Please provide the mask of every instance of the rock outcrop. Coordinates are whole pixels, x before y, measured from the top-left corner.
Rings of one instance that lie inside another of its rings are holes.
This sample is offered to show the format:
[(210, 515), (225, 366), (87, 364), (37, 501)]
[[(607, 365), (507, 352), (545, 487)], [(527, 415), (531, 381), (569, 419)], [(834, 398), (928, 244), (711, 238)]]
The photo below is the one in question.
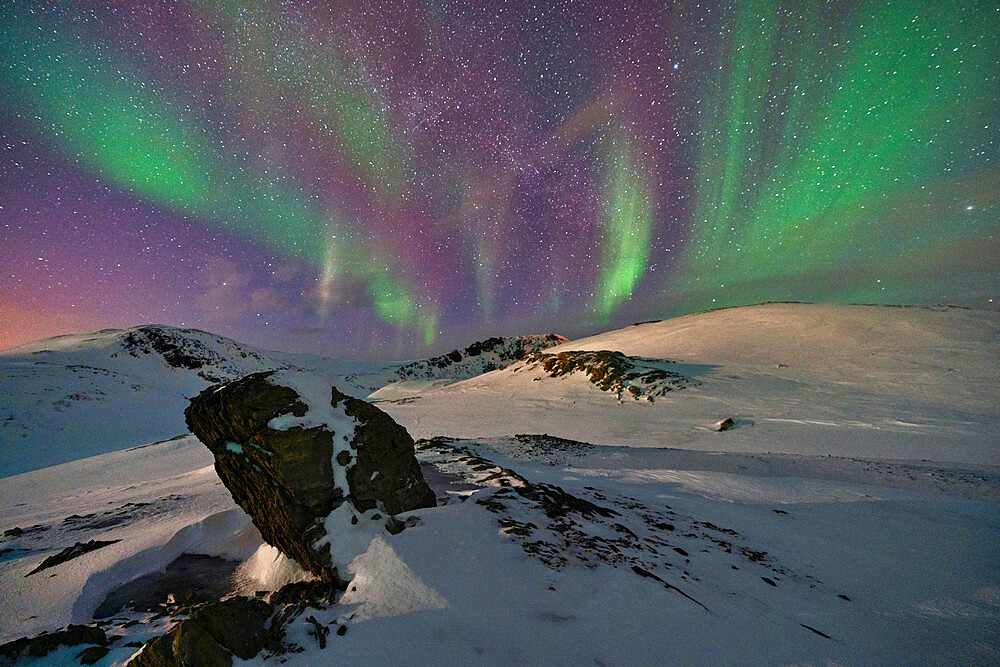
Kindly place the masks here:
[(85, 543), (77, 543), (70, 547), (65, 548), (56, 554), (45, 558), (39, 565), (24, 576), (31, 576), (47, 569), (61, 564), (90, 552), (119, 542), (121, 540), (91, 540)]
[(651, 401), (672, 391), (700, 385), (699, 381), (685, 376), (669, 367), (676, 363), (666, 359), (656, 359), (625, 355), (619, 351), (598, 350), (594, 351), (567, 351), (555, 353), (536, 352), (526, 357), (523, 364), (529, 369), (539, 366), (551, 377), (556, 378), (576, 372), (585, 373), (592, 384), (605, 391), (615, 394), (621, 400), (626, 394), (636, 400)]
[(159, 667), (214, 666), (231, 667), (234, 655), (245, 660), (255, 657), (269, 640), (265, 625), (273, 610), (273, 606), (259, 599), (237, 597), (222, 601), (210, 603), (198, 608), (186, 619), (175, 626), (166, 634), (150, 640), (127, 664), (131, 667)]
[(413, 440), (405, 430), (374, 405), (345, 395), (316, 376), (305, 372), (282, 371), (254, 374), (227, 384), (210, 387), (193, 399), (184, 414), (189, 428), (214, 454), (216, 471), (237, 502), (250, 516), (266, 541), (326, 581), (338, 581), (337, 569), (339, 545), (351, 540), (337, 530), (349, 532), (362, 521), (382, 520), (386, 515), (435, 505), (434, 494), (424, 480), (414, 454)]
[(267, 360), (256, 351), (229, 339), (196, 329), (183, 329), (161, 325), (144, 325), (121, 332), (120, 351), (115, 352), (111, 357), (117, 357), (124, 354), (138, 359), (148, 355), (159, 355), (168, 367), (196, 371), (198, 376), (210, 382), (218, 382), (224, 379), (238, 377), (241, 368), (266, 366)]
[(417, 378), (454, 377), (461, 378), (470, 377), (506, 367), (526, 357), (531, 354), (556, 345), (567, 342), (566, 338), (556, 334), (514, 336), (510, 337), (494, 337), (475, 342), (464, 349), (456, 349), (446, 354), (436, 357), (410, 362), (399, 366), (396, 372), (401, 379)]
[(10, 664), (23, 658), (36, 658), (45, 656), (61, 646), (94, 645), (104, 647), (109, 643), (104, 631), (100, 627), (77, 625), (70, 625), (63, 630), (42, 634), (32, 638), (22, 638), (0, 645), (0, 664)]

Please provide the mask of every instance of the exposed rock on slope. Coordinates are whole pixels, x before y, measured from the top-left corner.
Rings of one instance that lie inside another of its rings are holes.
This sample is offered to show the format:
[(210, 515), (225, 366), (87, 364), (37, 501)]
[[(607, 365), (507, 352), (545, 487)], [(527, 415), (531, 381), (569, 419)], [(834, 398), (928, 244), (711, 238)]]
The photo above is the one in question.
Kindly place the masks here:
[(91, 540), (85, 543), (77, 543), (70, 547), (66, 548), (54, 555), (46, 558), (37, 566), (25, 576), (30, 576), (47, 569), (61, 564), (85, 554), (112, 544), (119, 542), (121, 540)]
[(591, 382), (603, 390), (614, 393), (621, 399), (625, 391), (634, 399), (644, 399), (650, 401), (671, 391), (699, 385), (699, 382), (668, 368), (674, 362), (664, 359), (652, 359), (634, 356), (627, 356), (618, 351), (597, 350), (593, 351), (568, 351), (551, 354), (540, 352), (533, 353), (526, 360), (527, 367), (532, 368), (540, 365), (551, 377), (558, 377), (578, 371), (586, 373)]
[[(122, 353), (138, 358), (145, 355), (156, 354), (162, 357), (165, 363), (172, 368), (195, 370), (200, 377), (211, 382), (219, 382), (228, 377), (240, 374), (239, 370), (250, 364), (258, 366), (266, 365), (269, 361), (256, 351), (246, 348), (233, 341), (194, 329), (183, 329), (154, 325), (148, 325), (134, 328), (122, 333), (121, 351), (111, 355), (115, 357)], [(221, 345), (230, 348), (221, 351)]]
[(381, 410), (363, 401), (346, 396), (313, 374), (285, 371), (276, 373), (258, 373), (225, 385), (210, 387), (193, 399), (184, 416), (191, 431), (214, 453), (217, 473), (240, 506), (249, 514), (265, 540), (312, 572), (330, 581), (338, 581), (336, 553), (341, 553), (339, 543), (350, 539), (337, 531), (348, 532), (361, 521), (380, 520), (380, 511), (391, 514), (435, 505), (434, 494), (423, 479), (409, 434)]
[(537, 351), (567, 342), (567, 338), (554, 334), (544, 334), (513, 337), (494, 337), (476, 342), (462, 350), (456, 349), (442, 356), (416, 361), (401, 366), (396, 370), (401, 379), (415, 378), (425, 379), (440, 377), (455, 377), (464, 378), (471, 377), (502, 368), (516, 362)]
[(98, 627), (79, 625), (70, 625), (63, 630), (42, 634), (32, 638), (23, 638), (3, 644), (0, 648), (0, 664), (7, 664), (25, 657), (33, 658), (42, 657), (47, 655), (61, 646), (96, 645), (103, 647), (107, 645), (108, 640), (104, 631)]
[(512, 337), (494, 337), (474, 343), (463, 349), (457, 349), (440, 356), (392, 365), (373, 373), (355, 373), (344, 378), (353, 385), (359, 387), (368, 387), (370, 393), (401, 381), (438, 380), (437, 386), (471, 378), (489, 372), (507, 367), (538, 351), (567, 342), (564, 337), (554, 334), (543, 334)]

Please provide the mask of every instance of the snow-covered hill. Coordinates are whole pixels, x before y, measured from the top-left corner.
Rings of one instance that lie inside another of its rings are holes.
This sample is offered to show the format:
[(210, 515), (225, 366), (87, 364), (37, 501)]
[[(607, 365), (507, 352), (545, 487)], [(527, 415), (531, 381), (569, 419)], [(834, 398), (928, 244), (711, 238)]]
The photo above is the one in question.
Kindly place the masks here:
[[(149, 325), (120, 330), (105, 330), (90, 334), (59, 336), (0, 352), (0, 477), (187, 433), (182, 414), (189, 398), (215, 382), (234, 379), (254, 372), (297, 365), (301, 361), (288, 355), (260, 350), (208, 332), (157, 325)], [(343, 384), (342, 376), (377, 366), (352, 361), (312, 359), (314, 369)]]
[(0, 478), (84, 457), (117, 450), (186, 433), (183, 415), (188, 399), (210, 385), (256, 372), (285, 368), (301, 368), (316, 372), (349, 394), (364, 397), (390, 384), (381, 393), (395, 398), (433, 386), (441, 386), (509, 365), (538, 350), (566, 341), (555, 335), (492, 338), (435, 358), (404, 362), (372, 362), (261, 350), (205, 331), (149, 324), (122, 330), (105, 330), (89, 334), (59, 336), (0, 352)]
[[(543, 437), (418, 443), (418, 457), (442, 504), (409, 514), (418, 524), (393, 537), (378, 537), (347, 568), (355, 578), (350, 592), (328, 609), (309, 609), (288, 619), (285, 641), (303, 651), (259, 657), (250, 664), (637, 664), (993, 663), (1000, 647), (994, 630), (1000, 615), (1000, 559), (995, 552), (1000, 474), (921, 464), (885, 464), (825, 457), (715, 455), (698, 457), (675, 450), (612, 448)], [(179, 598), (198, 602), (233, 592), (250, 596), (302, 578), (302, 571), (268, 547), (217, 479), (208, 449), (189, 436), (0, 480), (0, 525), (7, 533), (0, 541), (0, 643), (77, 623), (99, 622), (112, 640), (103, 665), (121, 665), (147, 641), (185, 616)], [(31, 576), (42, 561), (70, 546), (93, 540), (109, 544)], [(81, 647), (64, 647), (37, 664), (74, 664)], [(309, 618), (330, 629), (327, 646), (320, 649)]]
[[(1000, 313), (951, 308), (770, 304), (707, 312), (664, 321), (640, 324), (546, 349), (543, 356), (579, 351), (613, 351), (637, 358), (618, 374), (637, 373), (656, 360), (670, 361), (660, 367), (685, 378), (691, 386), (659, 396), (652, 402), (605, 390), (585, 370), (555, 374), (536, 359), (398, 401), (384, 401), (379, 405), (417, 436), (495, 437), (530, 431), (603, 444), (722, 451), (919, 459), (1000, 465), (998, 379), (1000, 375)], [(736, 428), (717, 434), (713, 425), (726, 416), (735, 419)]]

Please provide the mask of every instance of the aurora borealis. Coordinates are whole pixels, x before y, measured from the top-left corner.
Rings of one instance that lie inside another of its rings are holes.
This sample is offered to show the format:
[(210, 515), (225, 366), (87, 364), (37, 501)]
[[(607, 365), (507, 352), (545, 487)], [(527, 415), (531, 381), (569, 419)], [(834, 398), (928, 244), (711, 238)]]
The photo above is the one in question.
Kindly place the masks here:
[(413, 356), (490, 335), (552, 331), (573, 337), (622, 324), (714, 307), (772, 300), (951, 304), (992, 308), (1000, 290), (1000, 149), (1000, 8), (984, 2), (642, 2), (214, 2), (7, 2), (0, 13), (0, 349), (46, 335), (151, 322), (193, 326), (271, 348), (366, 356)]

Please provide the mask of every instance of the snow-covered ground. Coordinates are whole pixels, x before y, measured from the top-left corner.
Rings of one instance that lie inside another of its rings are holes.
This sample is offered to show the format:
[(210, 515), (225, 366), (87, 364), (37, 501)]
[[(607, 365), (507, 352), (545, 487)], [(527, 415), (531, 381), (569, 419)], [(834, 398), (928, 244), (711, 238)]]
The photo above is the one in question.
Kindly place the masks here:
[(203, 331), (151, 325), (122, 330), (107, 330), (89, 334), (60, 336), (0, 352), (0, 477), (25, 472), (88, 456), (121, 449), (186, 433), (183, 411), (191, 397), (215, 382), (235, 379), (250, 373), (310, 363), (333, 382), (376, 365), (346, 360), (324, 360), (264, 351)]
[[(575, 350), (615, 350), (628, 355), (675, 360), (674, 369), (702, 383), (648, 402), (616, 397), (595, 387), (582, 372), (554, 378), (539, 368), (522, 363), (429, 392), (379, 404), (415, 436), (489, 437), (526, 433), (543, 433), (601, 444), (754, 453), (770, 452), (955, 462), (976, 465), (1000, 465), (1000, 403), (996, 381), (1000, 378), (1000, 316), (994, 312), (944, 308), (907, 308), (794, 304), (772, 304), (722, 310), (634, 326), (549, 348), (547, 353)], [(711, 427), (726, 416), (736, 419), (737, 428), (717, 434)]]
[[(1000, 657), (1000, 476), (997, 436), (1000, 316), (975, 310), (781, 305), (718, 311), (623, 329), (547, 350), (618, 350), (630, 356), (673, 359), (678, 371), (701, 382), (647, 402), (617, 397), (594, 386), (579, 372), (553, 379), (529, 362), (445, 387), (411, 384), (403, 398), (378, 403), (418, 437), (461, 437), (420, 443), (418, 457), (443, 505), (413, 512), (421, 522), (395, 536), (380, 535), (349, 566), (355, 589), (315, 618), (335, 631), (321, 651), (302, 616), (289, 627), (288, 638), (307, 650), (266, 659), (294, 664), (719, 663), (998, 663)], [(190, 435), (0, 479), (0, 528), (24, 530), (0, 541), (0, 642), (86, 621), (129, 580), (145, 574), (153, 591), (181, 554), (219, 555), (234, 573), (233, 591), (272, 590), (302, 573), (269, 550), (215, 475), (209, 450)], [(148, 609), (116, 611), (106, 620), (108, 635), (121, 635), (101, 664), (121, 664), (138, 649), (133, 644), (163, 632), (171, 620)], [(44, 558), (70, 545), (95, 540), (121, 540), (27, 577)], [(64, 665), (76, 652), (64, 648), (41, 661)], [(711, 425), (729, 415), (736, 427), (719, 433)], [(522, 492), (491, 486), (504, 474)]]

